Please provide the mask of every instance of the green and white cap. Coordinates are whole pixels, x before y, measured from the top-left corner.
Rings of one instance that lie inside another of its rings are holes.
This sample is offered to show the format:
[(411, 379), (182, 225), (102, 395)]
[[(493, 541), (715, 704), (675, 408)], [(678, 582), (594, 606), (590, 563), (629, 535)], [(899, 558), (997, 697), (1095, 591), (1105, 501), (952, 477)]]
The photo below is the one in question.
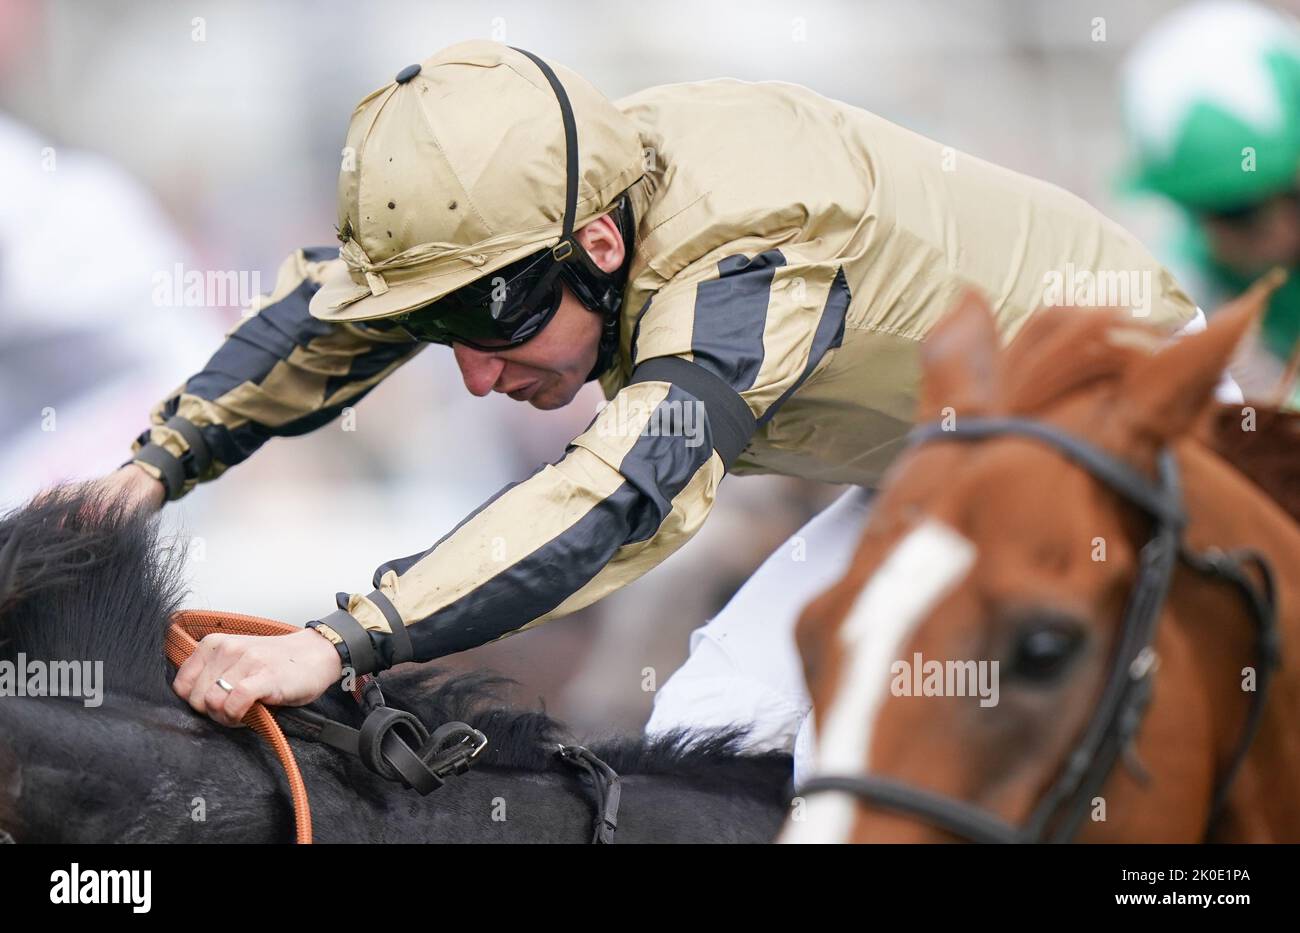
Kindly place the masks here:
[(1218, 0), (1184, 7), (1159, 23), (1132, 51), (1123, 75), (1125, 120), (1136, 157), (1128, 180), (1133, 187), (1161, 193), (1195, 211), (1240, 208), (1294, 186), (1300, 164), (1300, 27), (1293, 19), (1254, 4), (1235, 0)]

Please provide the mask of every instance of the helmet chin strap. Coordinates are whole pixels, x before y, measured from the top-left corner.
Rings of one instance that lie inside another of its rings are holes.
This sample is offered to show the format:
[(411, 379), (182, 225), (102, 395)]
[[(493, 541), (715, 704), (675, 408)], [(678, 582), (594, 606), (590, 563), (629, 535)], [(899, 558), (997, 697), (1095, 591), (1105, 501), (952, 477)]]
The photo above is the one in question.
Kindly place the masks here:
[(532, 61), (546, 78), (557, 98), (564, 128), (566, 157), (566, 189), (560, 241), (551, 249), (555, 261), (561, 263), (561, 274), (584, 306), (602, 317), (602, 330), (596, 363), (586, 382), (598, 378), (612, 363), (618, 344), (618, 325), (634, 233), (631, 203), (624, 192), (614, 212), (616, 222), (624, 243), (626, 255), (620, 269), (611, 274), (599, 269), (575, 237), (575, 225), (579, 178), (577, 131), (576, 121), (564, 87), (551, 67), (536, 55), (518, 47), (511, 47)]
[[(596, 380), (612, 365), (618, 346), (619, 326), (619, 319), (618, 315), (609, 316), (604, 316), (595, 365), (584, 381), (589, 382)], [(601, 314), (600, 310), (591, 312)]]

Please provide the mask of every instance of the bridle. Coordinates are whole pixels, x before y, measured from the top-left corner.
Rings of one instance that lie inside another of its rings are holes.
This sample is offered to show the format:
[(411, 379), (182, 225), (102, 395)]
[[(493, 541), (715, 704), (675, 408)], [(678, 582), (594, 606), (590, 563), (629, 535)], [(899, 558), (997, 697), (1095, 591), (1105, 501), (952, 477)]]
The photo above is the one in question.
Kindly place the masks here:
[[(912, 431), (912, 446), (942, 440), (969, 442), (1010, 435), (1026, 437), (1052, 447), (1150, 518), (1153, 530), (1139, 553), (1137, 577), (1127, 601), (1111, 667), (1100, 698), (1083, 733), (1058, 776), (1024, 824), (1016, 827), (985, 808), (884, 777), (871, 775), (817, 775), (800, 786), (799, 795), (833, 791), (850, 794), (873, 806), (915, 817), (960, 838), (983, 843), (1067, 842), (1071, 841), (1121, 755), (1128, 755), (1149, 704), (1158, 660), (1154, 646), (1156, 629), (1179, 558), (1194, 571), (1226, 580), (1240, 590), (1256, 629), (1256, 684), (1246, 722), (1229, 765), (1216, 784), (1209, 820), (1212, 826), (1258, 731), (1272, 673), (1281, 660), (1271, 566), (1261, 554), (1252, 550), (1192, 552), (1182, 540), (1185, 523), (1178, 468), (1172, 452), (1165, 448), (1158, 456), (1158, 480), (1154, 482), (1114, 456), (1069, 433), (1037, 420), (1010, 418), (964, 418), (954, 429), (931, 423)], [(1263, 583), (1258, 586), (1244, 567), (1253, 564)]]
[[(350, 691), (364, 717), (359, 729), (332, 719), (306, 707), (267, 707), (257, 702), (242, 720), (270, 745), (285, 774), (293, 804), (297, 842), (312, 842), (311, 814), (306, 786), (284, 732), (329, 746), (359, 759), (371, 772), (425, 795), (443, 786), (447, 778), (466, 773), (489, 743), (480, 730), (459, 721), (445, 723), (431, 733), (414, 714), (386, 705), (378, 680), (373, 675), (362, 675)], [(164, 645), (169, 660), (178, 667), (193, 653), (202, 637), (216, 633), (276, 636), (302, 631), (299, 627), (274, 620), (236, 613), (184, 609), (173, 614)], [(584, 746), (558, 744), (554, 753), (559, 762), (588, 776), (594, 798), (593, 843), (614, 843), (621, 789), (619, 775)], [(14, 840), (0, 829), (0, 844)]]
[[(387, 706), (377, 680), (367, 675), (358, 678), (350, 692), (365, 715), (359, 730), (306, 708), (270, 708), (259, 702), (254, 704), (242, 720), (272, 748), (285, 774), (293, 803), (296, 842), (310, 844), (312, 839), (310, 807), (305, 783), (283, 730), (335, 747), (360, 759), (367, 769), (426, 795), (442, 785), (448, 775), (465, 773), (488, 743), (483, 733), (461, 722), (446, 723), (431, 735), (413, 714)], [(179, 668), (208, 634), (223, 633), (264, 636), (283, 636), (302, 630), (296, 626), (270, 619), (237, 613), (202, 610), (183, 610), (173, 613), (163, 644), (168, 660)]]

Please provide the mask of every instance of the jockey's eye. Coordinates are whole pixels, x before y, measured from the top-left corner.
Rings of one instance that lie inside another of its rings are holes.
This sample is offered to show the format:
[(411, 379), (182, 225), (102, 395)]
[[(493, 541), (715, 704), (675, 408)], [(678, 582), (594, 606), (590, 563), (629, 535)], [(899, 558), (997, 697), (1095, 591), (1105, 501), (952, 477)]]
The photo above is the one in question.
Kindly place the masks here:
[(1046, 686), (1058, 680), (1080, 653), (1086, 639), (1083, 627), (1074, 619), (1053, 615), (1024, 621), (1018, 626), (1012, 646), (1010, 668), (1007, 675), (1032, 685)]

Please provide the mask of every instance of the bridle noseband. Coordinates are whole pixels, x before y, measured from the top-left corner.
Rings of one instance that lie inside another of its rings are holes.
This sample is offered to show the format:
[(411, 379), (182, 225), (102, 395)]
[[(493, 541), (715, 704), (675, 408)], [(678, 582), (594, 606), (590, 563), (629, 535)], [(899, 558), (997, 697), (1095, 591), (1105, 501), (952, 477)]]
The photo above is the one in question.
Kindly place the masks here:
[[(1256, 628), (1258, 666), (1249, 715), (1230, 764), (1216, 785), (1210, 820), (1216, 817), (1258, 731), (1270, 678), (1281, 658), (1271, 568), (1263, 556), (1253, 551), (1194, 553), (1182, 542), (1185, 522), (1177, 463), (1168, 448), (1158, 455), (1158, 479), (1155, 483), (1116, 457), (1075, 436), (1045, 423), (1021, 418), (971, 418), (950, 429), (934, 423), (912, 431), (912, 445), (941, 440), (974, 441), (1011, 435), (1031, 438), (1056, 450), (1152, 519), (1152, 534), (1139, 552), (1137, 579), (1126, 604), (1112, 665), (1096, 708), (1064, 767), (1023, 826), (1016, 827), (982, 807), (883, 777), (870, 775), (817, 775), (799, 787), (800, 795), (831, 791), (849, 793), (869, 804), (918, 818), (967, 841), (993, 843), (1034, 842), (1068, 842), (1074, 838), (1094, 799), (1137, 734), (1150, 701), (1157, 659), (1154, 647), (1156, 628), (1179, 558), (1195, 571), (1224, 579), (1241, 590)], [(1252, 562), (1263, 580), (1258, 587), (1242, 566)]]

